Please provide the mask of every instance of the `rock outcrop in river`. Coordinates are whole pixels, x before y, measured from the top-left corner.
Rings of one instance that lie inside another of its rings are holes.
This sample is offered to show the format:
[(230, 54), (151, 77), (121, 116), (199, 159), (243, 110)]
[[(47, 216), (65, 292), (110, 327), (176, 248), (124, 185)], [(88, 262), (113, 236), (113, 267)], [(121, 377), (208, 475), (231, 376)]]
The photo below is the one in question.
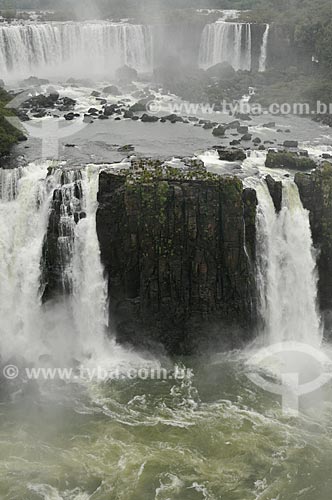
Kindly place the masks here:
[(257, 199), (255, 191), (243, 188), (242, 182), (237, 178), (216, 176), (208, 173), (202, 168), (194, 165), (185, 172), (179, 169), (163, 167), (156, 162), (140, 160), (132, 169), (119, 172), (105, 171), (100, 173), (97, 218), (97, 230), (101, 251), (101, 257), (109, 278), (109, 292), (110, 314), (119, 341), (142, 347), (161, 344), (170, 353), (187, 353), (202, 345), (206, 346), (211, 340), (227, 347), (237, 346), (250, 336), (255, 315), (255, 289), (253, 268), (255, 256), (255, 220)]

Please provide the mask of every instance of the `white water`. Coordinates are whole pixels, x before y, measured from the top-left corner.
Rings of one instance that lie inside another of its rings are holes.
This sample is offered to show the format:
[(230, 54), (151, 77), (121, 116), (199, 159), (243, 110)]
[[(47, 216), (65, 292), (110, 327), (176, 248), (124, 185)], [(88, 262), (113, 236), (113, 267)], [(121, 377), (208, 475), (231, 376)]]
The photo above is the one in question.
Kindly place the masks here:
[(268, 44), (268, 40), (270, 28), (270, 24), (267, 24), (266, 27), (263, 37), (259, 62), (259, 71), (262, 72), (266, 71), (267, 54)]
[(247, 23), (219, 22), (206, 25), (203, 31), (200, 48), (199, 59), (199, 63), (202, 68), (207, 68), (221, 62), (227, 62), (231, 64), (235, 70), (251, 70), (252, 62), (252, 58), (251, 54), (252, 46), (251, 25)]
[(320, 318), (316, 306), (317, 292), (316, 265), (311, 234), (308, 211), (303, 208), (299, 195), (297, 187), (293, 181), (283, 181), (283, 200), (281, 213), (277, 214), (265, 182), (260, 182), (256, 187), (258, 199), (258, 210), (257, 221), (258, 243), (257, 253), (258, 263), (258, 282), (260, 293), (260, 312), (265, 324), (265, 336), (269, 344), (287, 341), (296, 341), (319, 347), (321, 340)]
[[(86, 367), (112, 370), (147, 364), (142, 358), (116, 345), (114, 340), (107, 337), (108, 316), (107, 299), (107, 282), (100, 259), (99, 244), (96, 231), (97, 190), (100, 167), (91, 165), (81, 170), (65, 171), (56, 168), (51, 175), (46, 175), (50, 162), (39, 165), (33, 164), (18, 170), (0, 170), (0, 317), (0, 351), (3, 362), (16, 357), (38, 364), (41, 355), (50, 355), (55, 366), (69, 366), (74, 358)], [(71, 293), (42, 305), (41, 298), (41, 264), (43, 243), (47, 228), (49, 214), (55, 189), (60, 190), (67, 203), (61, 206), (60, 235), (58, 242), (63, 252), (61, 267), (66, 288)], [(87, 215), (76, 224), (74, 219), (75, 207)], [(81, 191), (80, 201), (75, 196), (75, 184)]]
[(28, 24), (6, 25), (0, 27), (0, 73), (3, 79), (11, 79), (28, 77), (32, 75), (47, 77), (78, 77), (111, 76), (117, 68), (125, 64), (133, 67), (139, 71), (146, 71), (151, 69), (152, 59), (152, 32), (148, 26), (106, 22), (87, 22), (83, 23), (67, 22), (66, 23)]

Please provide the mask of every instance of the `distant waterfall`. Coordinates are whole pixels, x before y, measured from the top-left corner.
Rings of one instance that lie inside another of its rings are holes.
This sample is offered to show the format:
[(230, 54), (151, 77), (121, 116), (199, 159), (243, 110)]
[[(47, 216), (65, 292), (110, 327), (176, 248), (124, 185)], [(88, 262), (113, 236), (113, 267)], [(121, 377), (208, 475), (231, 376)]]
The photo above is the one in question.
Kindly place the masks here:
[(225, 61), (231, 64), (235, 70), (251, 70), (252, 64), (252, 40), (251, 25), (247, 23), (219, 22), (206, 25), (203, 31), (201, 42), (199, 57), (199, 63), (201, 67), (206, 68)]
[(260, 294), (260, 311), (265, 323), (266, 337), (270, 344), (286, 341), (293, 341), (306, 343), (318, 347), (321, 341), (320, 320), (316, 307), (317, 285), (315, 270), (316, 265), (313, 250), (308, 211), (303, 208), (299, 195), (297, 187), (293, 181), (283, 181), (283, 200), (281, 213), (277, 214), (265, 181), (261, 182), (255, 186), (258, 198), (257, 230), (258, 236), (257, 254), (258, 264), (258, 283)]
[(270, 29), (270, 25), (267, 24), (265, 30), (263, 37), (259, 62), (259, 71), (262, 72), (266, 71), (267, 54), (268, 42), (269, 33)]
[(106, 22), (88, 22), (82, 23), (68, 22), (66, 23), (28, 24), (6, 25), (0, 27), (0, 73), (3, 78), (11, 79), (27, 77), (31, 75), (46, 77), (89, 77), (97, 75), (112, 75), (118, 67), (125, 64), (133, 67), (139, 71), (146, 71), (152, 68), (152, 31), (148, 26)]

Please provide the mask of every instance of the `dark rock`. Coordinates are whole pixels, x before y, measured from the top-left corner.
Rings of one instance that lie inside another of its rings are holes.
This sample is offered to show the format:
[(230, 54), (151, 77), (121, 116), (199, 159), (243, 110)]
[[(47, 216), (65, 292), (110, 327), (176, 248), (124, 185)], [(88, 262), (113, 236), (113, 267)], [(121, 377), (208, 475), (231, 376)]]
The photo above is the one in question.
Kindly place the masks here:
[(133, 111), (127, 110), (125, 110), (124, 113), (123, 117), (126, 118), (132, 119), (134, 115)]
[(265, 166), (269, 168), (283, 168), (302, 171), (305, 170), (311, 170), (316, 168), (316, 163), (312, 159), (300, 156), (296, 153), (286, 152), (283, 151), (279, 152), (269, 151), (267, 155)]
[(101, 114), (101, 115), (98, 116), (98, 119), (101, 120), (108, 120), (109, 118), (109, 116)]
[(264, 126), (262, 127), (267, 128), (275, 128), (276, 124), (275, 122), (270, 122), (262, 125)]
[(119, 109), (117, 104), (112, 104), (104, 107), (104, 115), (109, 117), (116, 113), (118, 109)]
[(75, 114), (71, 112), (69, 113), (64, 115), (65, 120), (70, 121), (74, 120), (75, 116)]
[(50, 83), (49, 80), (45, 79), (42, 79), (32, 76), (28, 78), (23, 80), (21, 83), (25, 86), (37, 86), (46, 85)]
[(236, 73), (233, 67), (227, 62), (222, 62), (210, 67), (206, 70), (206, 73), (212, 78), (216, 78), (219, 80), (229, 80), (233, 79), (236, 75)]
[(233, 140), (230, 142), (230, 146), (236, 146), (241, 144), (241, 141), (239, 140)]
[(126, 65), (116, 70), (116, 79), (123, 82), (128, 83), (130, 83), (137, 80), (138, 78), (138, 74), (136, 70)]
[[(215, 176), (203, 172), (195, 179), (183, 179), (179, 173), (168, 174), (166, 180), (158, 175), (158, 162), (138, 160), (133, 164), (134, 176), (130, 182), (126, 175), (118, 175), (113, 172), (101, 172), (99, 179), (97, 226), (102, 261), (109, 280), (110, 310), (111, 326), (117, 333), (117, 342), (134, 344), (140, 348), (162, 345), (170, 354), (187, 354), (211, 343), (217, 343), (224, 348), (237, 347), (251, 338), (252, 326), (256, 318), (254, 269), (255, 249), (255, 221), (257, 200), (254, 190), (244, 190), (241, 181), (235, 178)], [(248, 254), (253, 263), (248, 262)]]
[(246, 159), (247, 157), (246, 153), (241, 149), (228, 149), (222, 150), (224, 149), (218, 149), (219, 159), (225, 161), (233, 162), (238, 161), (242, 161)]
[(247, 126), (241, 126), (237, 128), (237, 132), (240, 134), (244, 134), (248, 133), (249, 129)]
[(118, 148), (118, 152), (125, 153), (134, 151), (135, 149), (133, 145), (129, 144), (130, 145), (125, 145)]
[(214, 129), (213, 128), (212, 134), (216, 137), (223, 137), (225, 134), (225, 127), (224, 127), (221, 125), (219, 125), (219, 126)]
[(91, 107), (93, 108), (89, 108), (88, 113), (88, 114), (97, 115), (98, 113), (98, 109)]
[(47, 113), (46, 110), (41, 110), (37, 113), (33, 114), (33, 117), (36, 118), (41, 118), (45, 117)]
[(265, 179), (266, 182), (271, 196), (277, 213), (281, 212), (282, 204), (282, 183), (283, 182), (274, 180), (271, 175), (267, 175)]
[(262, 142), (260, 138), (256, 137), (258, 138), (254, 138), (253, 141), (253, 143), (257, 145), (260, 144), (262, 143), (260, 142)]
[(318, 283), (318, 293), (319, 305), (325, 320), (325, 335), (330, 338), (332, 330), (331, 326), (332, 296), (332, 165), (326, 162), (310, 174), (306, 173), (297, 173), (295, 176), (295, 181), (299, 189), (300, 196), (304, 207), (310, 212), (310, 222), (314, 246), (317, 250), (317, 264), (319, 280)]
[(248, 133), (246, 134), (245, 134), (241, 137), (241, 141), (251, 141), (252, 137), (252, 135)]
[(298, 141), (284, 141), (283, 146), (286, 148), (298, 148)]
[(142, 115), (141, 120), (142, 122), (147, 123), (151, 123), (158, 122), (159, 120), (159, 118), (157, 116), (153, 115), (149, 115), (145, 113), (145, 114)]
[(121, 91), (119, 90), (117, 86), (113, 85), (112, 85), (105, 87), (102, 92), (106, 94), (119, 95), (121, 95)]
[(246, 114), (238, 112), (236, 114), (235, 112), (235, 117), (242, 121), (250, 121), (253, 119), (248, 115), (250, 114)]
[(171, 122), (172, 123), (180, 122), (184, 122), (184, 119), (182, 117), (175, 114), (170, 114), (172, 115), (163, 116), (164, 119)]
[(100, 97), (101, 93), (98, 91), (92, 91), (91, 96), (94, 97)]
[(236, 120), (237, 121), (233, 121), (225, 125), (225, 128), (228, 129), (237, 129), (241, 126), (240, 121)]

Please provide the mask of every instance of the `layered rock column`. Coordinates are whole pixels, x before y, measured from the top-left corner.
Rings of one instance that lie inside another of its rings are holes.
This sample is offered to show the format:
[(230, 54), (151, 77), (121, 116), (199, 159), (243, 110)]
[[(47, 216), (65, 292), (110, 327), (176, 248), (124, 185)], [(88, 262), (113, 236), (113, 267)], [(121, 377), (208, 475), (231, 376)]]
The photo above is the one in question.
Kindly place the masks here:
[(238, 178), (221, 177), (193, 169), (185, 173), (177, 170), (141, 165), (140, 169), (118, 173), (106, 171), (100, 173), (97, 219), (97, 231), (100, 244), (102, 261), (105, 266), (109, 282), (110, 317), (119, 341), (141, 347), (161, 345), (170, 353), (187, 353), (202, 345), (207, 346), (211, 342), (227, 347), (237, 347), (250, 337), (255, 319), (255, 287), (254, 278), (256, 193), (249, 189), (243, 191), (242, 183)]

